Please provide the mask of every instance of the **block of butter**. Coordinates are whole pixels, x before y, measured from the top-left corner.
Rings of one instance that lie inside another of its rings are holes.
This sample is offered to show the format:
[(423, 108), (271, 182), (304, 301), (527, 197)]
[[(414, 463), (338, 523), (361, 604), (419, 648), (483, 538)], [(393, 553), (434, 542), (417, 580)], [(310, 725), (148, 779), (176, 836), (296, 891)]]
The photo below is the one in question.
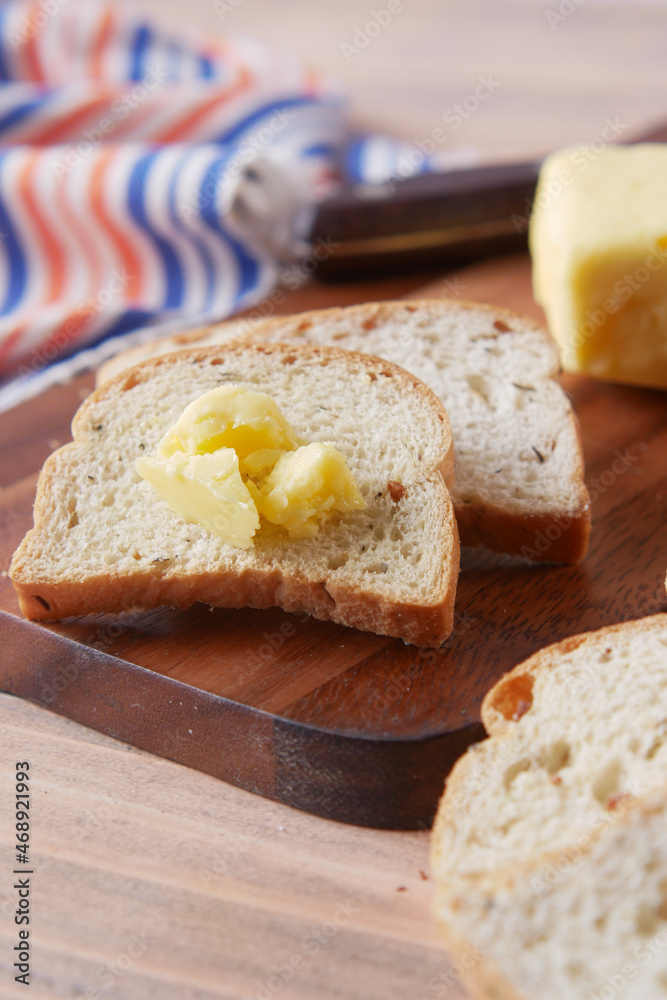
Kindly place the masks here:
[(550, 331), (559, 344), (563, 369), (617, 382), (667, 388), (667, 144), (641, 144), (632, 146), (582, 147), (564, 149), (549, 156), (542, 167), (531, 215), (529, 238), (533, 269), (534, 296), (544, 309)]

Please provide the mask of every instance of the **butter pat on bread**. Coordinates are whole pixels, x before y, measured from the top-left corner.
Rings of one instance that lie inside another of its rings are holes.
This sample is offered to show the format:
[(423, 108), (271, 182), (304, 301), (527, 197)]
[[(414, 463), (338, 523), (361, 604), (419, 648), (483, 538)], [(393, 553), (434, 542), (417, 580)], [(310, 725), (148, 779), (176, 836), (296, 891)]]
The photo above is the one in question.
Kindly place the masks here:
[[(460, 547), (447, 483), (453, 476), (453, 446), (446, 411), (431, 390), (399, 367), (378, 359), (326, 347), (245, 344), (184, 351), (151, 360), (113, 379), (87, 398), (73, 420), (73, 442), (50, 455), (41, 473), (34, 512), (35, 525), (15, 553), (9, 572), (26, 617), (48, 620), (91, 613), (129, 611), (163, 605), (185, 608), (196, 602), (225, 607), (280, 607), (426, 646), (441, 644), (451, 632)], [(136, 471), (136, 459), (153, 454), (189, 404), (213, 389), (230, 384), (270, 395), (299, 439), (309, 444), (330, 440), (345, 458), (366, 508), (336, 513), (311, 537), (292, 538), (285, 526), (266, 524), (254, 537), (254, 546), (245, 549), (232, 546), (200, 524), (187, 523)], [(397, 500), (388, 483), (400, 483), (405, 492)]]
[(558, 351), (553, 339), (533, 322), (502, 309), (454, 300), (419, 300), (376, 303), (314, 311), (257, 322), (238, 319), (145, 344), (108, 360), (98, 372), (98, 384), (145, 359), (190, 346), (210, 346), (238, 341), (324, 344), (382, 357), (407, 369), (429, 386), (443, 402), (451, 423), (456, 453), (456, 477), (451, 490), (462, 544), (484, 546), (535, 560), (572, 563), (585, 557), (590, 529), (590, 503), (583, 479), (584, 469), (578, 422), (568, 399), (558, 382)]
[(154, 454), (135, 459), (136, 470), (179, 516), (190, 523), (196, 523), (238, 548), (250, 548), (256, 531), (261, 528), (260, 514), (272, 524), (284, 526), (292, 537), (312, 537), (334, 513), (366, 508), (342, 455), (328, 442), (301, 442), (270, 395), (235, 385), (222, 385), (189, 402), (176, 423), (161, 440)]

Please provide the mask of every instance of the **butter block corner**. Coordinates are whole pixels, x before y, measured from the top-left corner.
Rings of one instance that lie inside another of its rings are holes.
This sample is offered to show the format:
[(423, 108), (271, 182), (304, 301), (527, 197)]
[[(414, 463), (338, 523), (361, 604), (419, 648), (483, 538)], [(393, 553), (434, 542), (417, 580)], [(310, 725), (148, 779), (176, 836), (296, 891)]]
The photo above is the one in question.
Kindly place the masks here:
[(667, 145), (641, 144), (633, 146), (573, 147), (554, 153), (543, 162), (531, 216), (529, 236), (535, 298), (545, 310), (549, 329), (559, 345), (563, 369), (617, 382), (667, 388)]

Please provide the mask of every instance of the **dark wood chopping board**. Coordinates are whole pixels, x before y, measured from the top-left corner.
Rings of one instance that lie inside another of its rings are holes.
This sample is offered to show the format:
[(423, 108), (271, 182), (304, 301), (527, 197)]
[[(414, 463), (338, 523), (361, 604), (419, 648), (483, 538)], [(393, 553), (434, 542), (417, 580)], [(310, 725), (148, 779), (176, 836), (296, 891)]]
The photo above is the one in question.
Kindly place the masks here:
[[(483, 695), (500, 675), (543, 646), (577, 632), (655, 613), (667, 607), (664, 583), (667, 566), (667, 394), (571, 376), (562, 377), (581, 424), (593, 516), (590, 550), (584, 564), (566, 567), (534, 564), (481, 550), (463, 549), (453, 635), (441, 650), (420, 650), (397, 641), (282, 612), (193, 608), (184, 613), (163, 609), (127, 616), (97, 616), (46, 626), (23, 621), (6, 571), (14, 548), (30, 525), (37, 467), (52, 449), (69, 439), (68, 422), (93, 381), (87, 375), (0, 416), (3, 488), (0, 492), (0, 688), (117, 738), (274, 799), (331, 818), (374, 827), (411, 828), (430, 824), (447, 771), (466, 746), (483, 735), (478, 710)], [(530, 296), (529, 260), (522, 257), (490, 262), (446, 277), (430, 291), (495, 303), (540, 316)], [(330, 290), (316, 287), (281, 311), (398, 295), (410, 286), (403, 281)]]

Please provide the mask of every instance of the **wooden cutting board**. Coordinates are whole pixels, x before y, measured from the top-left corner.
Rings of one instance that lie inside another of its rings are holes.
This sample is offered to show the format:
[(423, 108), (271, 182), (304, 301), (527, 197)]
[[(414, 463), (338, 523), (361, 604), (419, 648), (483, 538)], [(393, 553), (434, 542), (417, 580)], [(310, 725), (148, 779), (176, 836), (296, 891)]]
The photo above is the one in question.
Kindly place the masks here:
[[(667, 561), (667, 398), (662, 392), (610, 385), (568, 375), (562, 379), (581, 422), (593, 516), (590, 552), (583, 565), (567, 567), (533, 564), (481, 550), (463, 550), (453, 635), (441, 650), (420, 650), (397, 641), (282, 612), (193, 608), (186, 613), (162, 609), (124, 617), (96, 616), (45, 627), (23, 621), (6, 571), (0, 582), (1, 688), (124, 741), (274, 799), (326, 817), (380, 828), (413, 828), (429, 824), (447, 772), (466, 745), (482, 736), (478, 707), (485, 692), (499, 676), (539, 648), (574, 633), (664, 610)], [(51, 391), (0, 418), (0, 448), (5, 486), (0, 494), (0, 565), (5, 572), (14, 548), (30, 524), (36, 464), (69, 437), (65, 428), (92, 381), (89, 377)], [(493, 302), (540, 316), (531, 299), (528, 260), (522, 257), (477, 266), (447, 277), (430, 289), (434, 293)], [(319, 291), (320, 304), (330, 304), (341, 293)], [(347, 301), (362, 299), (363, 287), (345, 293)], [(392, 287), (385, 282), (378, 297), (392, 297)]]

